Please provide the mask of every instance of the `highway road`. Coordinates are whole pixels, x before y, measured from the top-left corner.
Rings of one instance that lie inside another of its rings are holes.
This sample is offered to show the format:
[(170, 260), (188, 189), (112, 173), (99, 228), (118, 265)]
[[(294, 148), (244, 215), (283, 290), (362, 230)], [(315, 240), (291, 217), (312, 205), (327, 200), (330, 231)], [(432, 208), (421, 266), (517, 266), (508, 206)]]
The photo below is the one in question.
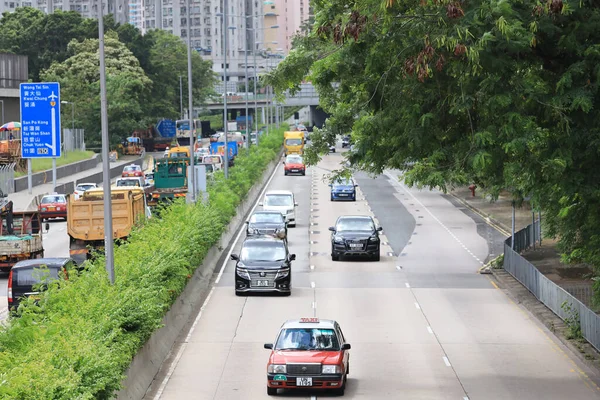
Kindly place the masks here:
[[(233, 285), (234, 262), (226, 260), (204, 305), (188, 332), (183, 332), (180, 341), (146, 395), (147, 400), (260, 399), (269, 398), (266, 393), (266, 365), (270, 350), (263, 349), (263, 343), (272, 342), (284, 320), (316, 316), (338, 321), (352, 347), (350, 351), (351, 370), (346, 391), (346, 397), (358, 399), (471, 399), (494, 400), (532, 399), (581, 400), (600, 399), (599, 379), (552, 336), (532, 315), (516, 304), (488, 277), (476, 273), (492, 252), (498, 255), (502, 238), (478, 217), (455, 205), (442, 193), (405, 188), (392, 170), (374, 179), (358, 173), (359, 194), (357, 202), (331, 203), (324, 175), (337, 167), (342, 159), (339, 152), (327, 156), (304, 176), (285, 176), (280, 166), (267, 188), (293, 190), (299, 204), (297, 212), (298, 227), (290, 229), (290, 251), (298, 256), (292, 267), (292, 295), (288, 297), (258, 295), (236, 298)], [(338, 216), (350, 214), (373, 215), (383, 228), (381, 261), (331, 261), (329, 230)], [(278, 396), (312, 399), (333, 396), (319, 391), (281, 394)], [(234, 253), (238, 253), (244, 234), (231, 246)]]

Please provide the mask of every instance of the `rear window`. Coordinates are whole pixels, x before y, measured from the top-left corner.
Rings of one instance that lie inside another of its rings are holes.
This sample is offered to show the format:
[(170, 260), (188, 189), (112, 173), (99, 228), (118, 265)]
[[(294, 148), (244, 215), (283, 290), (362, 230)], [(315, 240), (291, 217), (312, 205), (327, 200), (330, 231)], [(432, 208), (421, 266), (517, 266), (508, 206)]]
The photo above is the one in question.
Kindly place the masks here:
[(45, 268), (41, 266), (33, 266), (30, 268), (19, 268), (13, 270), (13, 286), (24, 287), (31, 287), (37, 284), (44, 283), (59, 279), (59, 267), (51, 267)]
[(64, 196), (44, 196), (41, 201), (42, 204), (53, 203), (66, 203), (66, 200)]
[(141, 169), (139, 166), (126, 166), (123, 171), (126, 172), (132, 172), (137, 171)]
[(78, 185), (76, 189), (76, 190), (81, 191), (86, 191), (88, 190), (97, 187), (94, 185), (89, 184), (87, 185)]

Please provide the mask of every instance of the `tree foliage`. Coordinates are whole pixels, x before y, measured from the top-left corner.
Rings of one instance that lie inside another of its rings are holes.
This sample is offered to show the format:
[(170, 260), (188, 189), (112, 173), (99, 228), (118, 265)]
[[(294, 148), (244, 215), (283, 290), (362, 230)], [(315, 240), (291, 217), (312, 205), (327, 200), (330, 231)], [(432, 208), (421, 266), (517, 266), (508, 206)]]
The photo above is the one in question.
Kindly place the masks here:
[(450, 0), (352, 0), (316, 0), (312, 5), (315, 11), (315, 22), (310, 33), (295, 39), (292, 54), (266, 79), (280, 91), (292, 88), (305, 77), (313, 81), (320, 94), (321, 106), (331, 115), (320, 135), (326, 139), (309, 154), (309, 160), (315, 161), (336, 133), (351, 133), (358, 149), (349, 158), (353, 166), (375, 172), (388, 168), (404, 169), (407, 184), (445, 189), (473, 182), (496, 197), (503, 190), (509, 190), (518, 202), (529, 196), (533, 204), (545, 212), (550, 234), (560, 237), (562, 249), (570, 260), (600, 264), (600, 189), (596, 169), (600, 144), (598, 86), (600, 82), (600, 5), (594, 1), (568, 2), (561, 0), (523, 0), (516, 2), (481, 0), (466, 2)]

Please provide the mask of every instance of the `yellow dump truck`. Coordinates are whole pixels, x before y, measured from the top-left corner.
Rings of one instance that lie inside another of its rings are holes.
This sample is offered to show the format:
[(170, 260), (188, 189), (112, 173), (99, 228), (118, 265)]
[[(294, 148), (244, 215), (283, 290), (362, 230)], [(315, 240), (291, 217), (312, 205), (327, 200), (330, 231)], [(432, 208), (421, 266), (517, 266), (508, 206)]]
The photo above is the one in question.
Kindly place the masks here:
[[(67, 203), (67, 229), (70, 240), (70, 255), (79, 265), (91, 256), (90, 249), (102, 250), (104, 246), (104, 207), (103, 203), (104, 193), (102, 188), (87, 190), (77, 201), (72, 196), (68, 196)], [(130, 234), (134, 226), (148, 216), (145, 194), (143, 188), (130, 187), (111, 188), (112, 206), (113, 239), (124, 239)]]
[(285, 131), (284, 134), (284, 143), (285, 155), (294, 154), (303, 154), (304, 142), (305, 142), (304, 137), (304, 132), (298, 131)]

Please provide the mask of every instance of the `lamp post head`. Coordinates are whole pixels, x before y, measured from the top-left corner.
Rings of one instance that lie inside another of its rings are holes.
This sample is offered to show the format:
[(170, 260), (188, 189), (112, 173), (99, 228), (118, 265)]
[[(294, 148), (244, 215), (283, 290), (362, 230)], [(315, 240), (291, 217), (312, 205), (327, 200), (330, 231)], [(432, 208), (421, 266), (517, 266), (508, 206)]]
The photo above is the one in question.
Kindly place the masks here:
[(70, 102), (66, 101), (61, 101), (61, 104), (70, 104)]

